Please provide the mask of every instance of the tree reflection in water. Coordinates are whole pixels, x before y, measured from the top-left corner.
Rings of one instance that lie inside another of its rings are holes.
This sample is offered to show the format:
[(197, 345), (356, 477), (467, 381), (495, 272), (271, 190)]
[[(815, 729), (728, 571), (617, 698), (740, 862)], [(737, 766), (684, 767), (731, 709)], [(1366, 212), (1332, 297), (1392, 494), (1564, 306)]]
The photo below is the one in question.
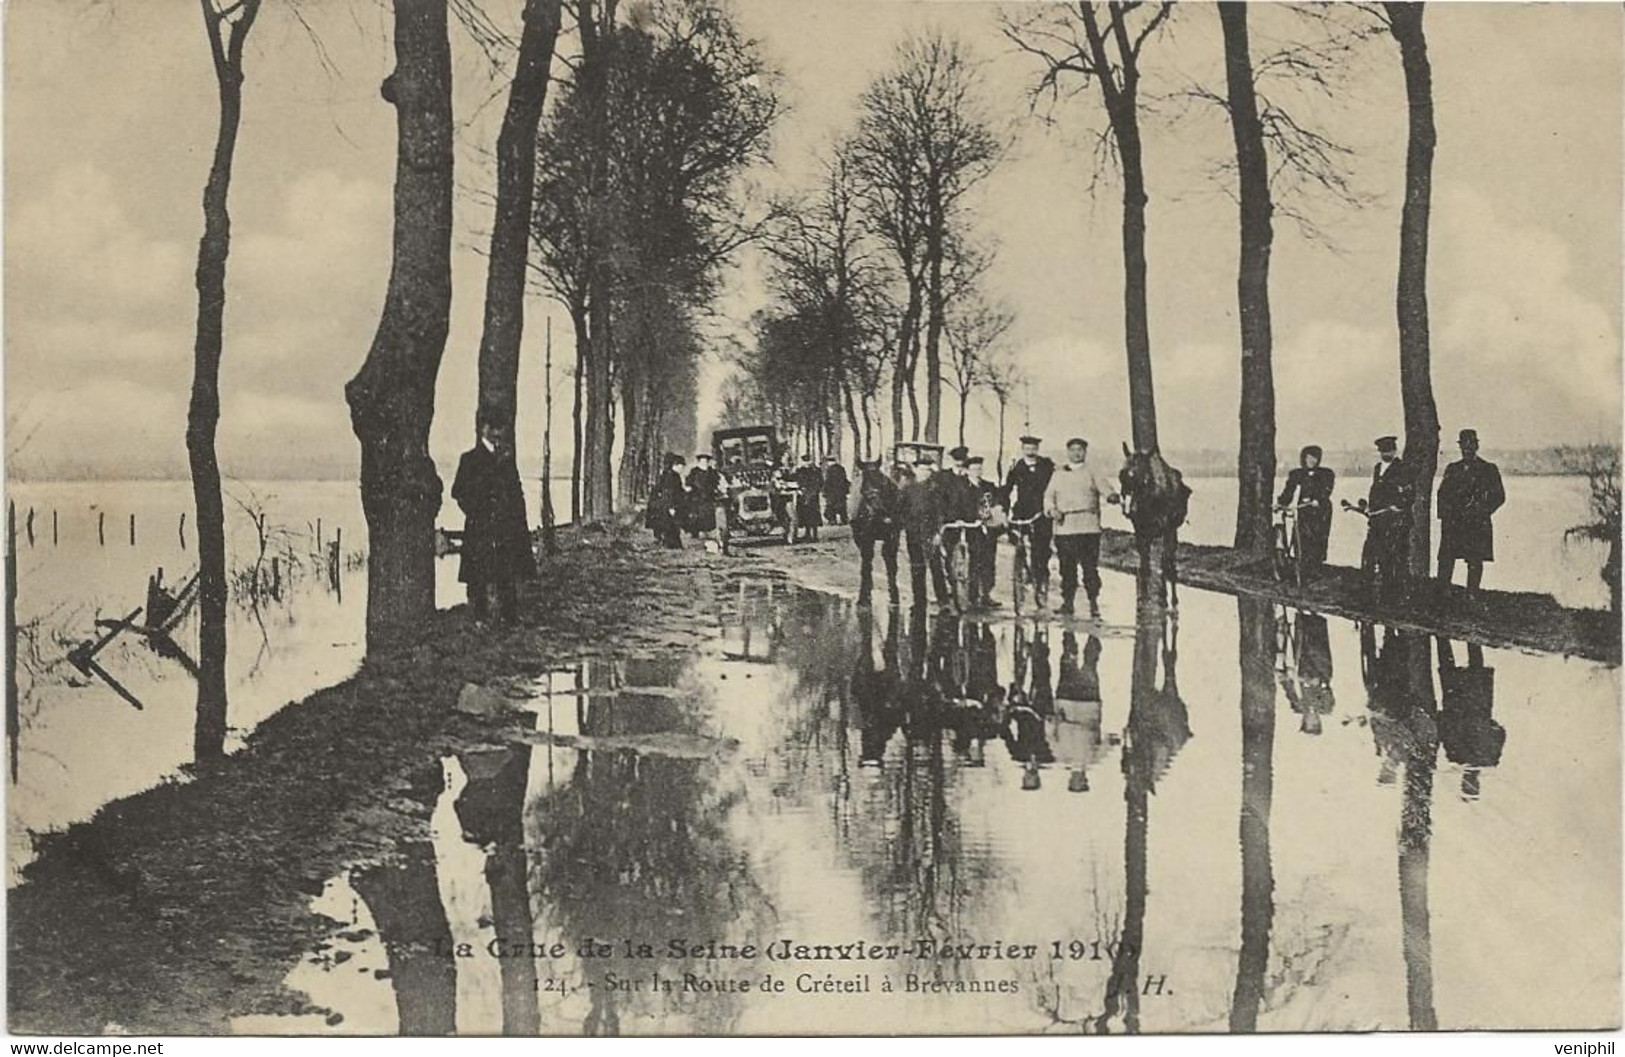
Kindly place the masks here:
[(455, 1033), (456, 973), (449, 922), (441, 900), (432, 844), (407, 844), (392, 862), (354, 870), (350, 884), (367, 905), (385, 948), (399, 1019), (399, 1034), (408, 1036), (447, 1035)]
[(1360, 632), (1373, 736), (1381, 761), (1380, 781), (1391, 784), (1402, 770), (1404, 781), (1398, 837), (1398, 874), (1409, 1024), (1413, 1030), (1436, 1030), (1437, 1020), (1434, 1004), (1428, 881), (1432, 790), (1439, 746), (1439, 729), (1430, 653), (1430, 640), (1420, 633), (1386, 627), (1379, 651), (1374, 628), (1366, 627)]
[(1241, 937), (1236, 981), (1228, 1025), (1235, 1032), (1255, 1032), (1264, 992), (1274, 914), (1274, 881), (1270, 842), (1275, 714), (1274, 671), (1276, 657), (1273, 606), (1264, 600), (1237, 597), (1241, 684), (1242, 788), (1239, 827), (1242, 867)]

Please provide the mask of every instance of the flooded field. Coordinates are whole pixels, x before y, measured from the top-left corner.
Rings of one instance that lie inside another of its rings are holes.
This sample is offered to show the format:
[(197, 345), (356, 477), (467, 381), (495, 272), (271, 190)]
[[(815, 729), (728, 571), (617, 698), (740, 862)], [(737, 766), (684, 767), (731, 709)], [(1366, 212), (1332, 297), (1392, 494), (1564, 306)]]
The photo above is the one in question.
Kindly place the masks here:
[[(122, 618), (144, 603), (147, 578), (161, 568), (169, 585), (177, 586), (196, 570), (196, 532), (191, 510), (190, 485), (176, 480), (120, 483), (30, 482), (12, 484), (7, 496), (18, 508), (18, 605), (22, 726), (17, 781), (8, 791), (8, 884), (33, 854), (30, 834), (59, 828), (90, 816), (100, 805), (177, 776), (192, 759), (195, 683), (180, 663), (161, 657), (127, 635), (112, 644), (98, 660), (143, 706), (139, 711), (100, 680), (77, 671), (65, 660), (72, 647), (95, 636), (100, 619)], [(260, 722), (288, 703), (352, 675), (362, 660), (366, 596), (365, 525), (353, 482), (227, 482), (228, 569), (239, 577), (257, 561), (267, 582), (275, 559), (280, 591), (250, 600), (234, 587), (228, 634), (228, 753)], [(437, 597), (443, 606), (463, 601), (454, 560), (438, 563)], [(181, 647), (196, 657), (197, 623), (193, 613), (175, 631)], [(337, 538), (344, 552), (337, 584), (327, 578), (326, 549)], [(446, 528), (461, 524), (453, 505), (441, 517)], [(568, 509), (568, 482), (554, 496)], [(33, 543), (27, 537), (27, 513), (34, 510)], [(255, 517), (264, 516), (264, 552)]]
[(1132, 581), (1107, 574), (1104, 624), (968, 623), (946, 615), (865, 610), (763, 573), (714, 573), (721, 626), (699, 653), (607, 654), (534, 681), (506, 741), (447, 757), (415, 786), (433, 838), (332, 876), (310, 909), (332, 921), (330, 937), (286, 978), (318, 1011), (304, 1016), (238, 1018), (236, 1030), (358, 1033), (1023, 1032), (1297, 1031), (1610, 1025), (1618, 1022), (1620, 834), (1617, 674), (1594, 663), (1471, 648), (1187, 589), (1178, 621), (1136, 622)]

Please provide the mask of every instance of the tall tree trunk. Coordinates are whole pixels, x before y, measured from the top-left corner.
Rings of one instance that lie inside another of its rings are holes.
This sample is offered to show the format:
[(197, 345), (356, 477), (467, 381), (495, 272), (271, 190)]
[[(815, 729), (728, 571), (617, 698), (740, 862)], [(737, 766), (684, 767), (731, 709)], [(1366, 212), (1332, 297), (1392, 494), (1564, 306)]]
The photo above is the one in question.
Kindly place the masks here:
[(1269, 268), (1273, 235), (1271, 198), (1266, 150), (1258, 112), (1250, 55), (1246, 4), (1232, 0), (1218, 4), (1224, 40), (1229, 107), (1235, 143), (1239, 183), (1240, 250), (1237, 288), (1241, 339), (1240, 442), (1238, 458), (1238, 494), (1234, 546), (1241, 551), (1262, 555), (1271, 547), (1271, 513), (1276, 467), (1271, 315), (1269, 300)]
[(580, 84), (588, 99), (591, 122), (587, 224), (589, 354), (586, 393), (583, 517), (590, 522), (611, 518), (614, 510), (612, 452), (614, 439), (614, 415), (612, 385), (613, 338), (611, 331), (613, 272), (605, 213), (609, 210), (608, 163), (609, 159), (608, 86), (617, 0), (577, 0), (582, 52)]
[(969, 386), (959, 392), (958, 397), (958, 418), (957, 445), (966, 446), (965, 432), (969, 391)]
[(185, 439), (196, 508), (199, 566), (200, 652), (193, 753), (199, 761), (223, 757), (227, 720), (227, 588), (223, 499), (215, 442), (220, 411), (219, 370), (222, 356), (226, 269), (230, 246), (229, 188), (241, 115), (244, 43), (260, 8), (259, 0), (244, 0), (232, 21), (218, 14), (210, 0), (201, 0), (217, 83), (219, 114), (215, 151), (203, 196), (204, 230), (200, 242), (195, 280), (199, 300), (194, 352), (194, 373)]
[(478, 422), (499, 426), (511, 435), (515, 424), (524, 303), (535, 181), (537, 128), (544, 109), (554, 47), (560, 26), (562, 0), (525, 0), (515, 73), (497, 143), (497, 189), (488, 268), (482, 337), (478, 357)]
[(995, 468), (995, 478), (1001, 480), (1005, 471), (1004, 460), (1005, 449), (1006, 415), (1008, 400), (1008, 395), (1001, 392), (998, 396), (998, 431), (997, 462)]
[(933, 205), (933, 233), (928, 241), (929, 269), (925, 343), (926, 375), (926, 401), (925, 440), (930, 443), (939, 442), (943, 381), (941, 359), (941, 346), (944, 317), (943, 263), (944, 249), (943, 219), (939, 207)]
[(557, 553), (555, 526), (555, 513), (551, 495), (552, 462), (553, 389), (551, 315), (546, 318), (544, 345), (544, 431), (541, 483), (541, 500), (540, 519), (544, 552), (549, 557)]
[(351, 883), (370, 913), (387, 956), (390, 979), (396, 1002), (400, 1036), (450, 1035), (456, 1032), (457, 973), (450, 928), (440, 893), (433, 847), (427, 843), (412, 843), (391, 864), (367, 866), (353, 873)]
[(1423, 24), (1423, 3), (1384, 3), (1393, 37), (1400, 47), (1409, 110), (1405, 197), (1402, 213), (1396, 305), (1399, 334), (1401, 391), (1405, 423), (1404, 460), (1416, 484), (1408, 564), (1411, 574), (1424, 577), (1429, 573), (1432, 489), (1438, 459), (1439, 425), (1431, 378), (1429, 321), (1427, 295), (1427, 264), (1432, 168), (1436, 143), (1430, 66)]
[(1254, 1032), (1264, 996), (1274, 913), (1274, 886), (1270, 836), (1270, 822), (1273, 794), (1273, 747), (1275, 720), (1275, 624), (1272, 604), (1260, 599), (1237, 598), (1240, 645), (1242, 753), (1242, 790), (1239, 825), (1242, 866), (1241, 936), (1236, 981), (1228, 1023), (1232, 1032)]
[(572, 421), (573, 438), (571, 515), (573, 524), (580, 525), (583, 518), (583, 492), (585, 441), (583, 408), (586, 382), (585, 362), (590, 352), (585, 305), (572, 305), (570, 310), (574, 331), (577, 362), (574, 374)]
[(437, 376), (449, 330), (453, 180), (451, 63), (445, 0), (395, 0), (396, 69), (382, 82), (382, 96), (396, 108), (398, 134), (392, 268), (380, 322), (364, 365), (345, 388), (353, 427), (361, 446), (361, 498), (369, 532), (367, 631), (369, 651), (394, 641), (434, 612), (434, 534), (442, 487), (428, 448)]
[[(913, 396), (911, 383), (912, 363), (921, 307), (921, 292), (919, 284), (910, 273), (906, 306), (898, 329), (893, 367), (891, 398), (893, 433), (895, 439), (899, 440), (904, 436), (903, 411), (905, 395), (912, 401)], [(915, 420), (917, 424), (918, 416), (916, 407)]]
[(1143, 159), (1135, 100), (1132, 95), (1120, 105), (1112, 118), (1123, 174), (1123, 245), (1125, 288), (1125, 336), (1127, 353), (1133, 442), (1136, 451), (1154, 451), (1158, 449), (1157, 423), (1150, 348), (1147, 302), (1147, 269), (1145, 249), (1147, 196), (1144, 182)]
[(869, 457), (865, 443), (863, 433), (859, 423), (856, 403), (850, 386), (843, 378), (839, 386), (848, 427), (852, 434), (854, 459), (865, 459)]

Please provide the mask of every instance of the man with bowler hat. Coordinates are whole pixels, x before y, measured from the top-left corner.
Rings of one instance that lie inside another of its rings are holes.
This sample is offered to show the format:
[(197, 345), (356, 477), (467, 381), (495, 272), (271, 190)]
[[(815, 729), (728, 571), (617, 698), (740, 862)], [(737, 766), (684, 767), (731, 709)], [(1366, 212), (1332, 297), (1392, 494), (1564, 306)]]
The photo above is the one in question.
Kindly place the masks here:
[(1470, 591), (1477, 591), (1481, 584), (1484, 563), (1494, 558), (1492, 515), (1505, 503), (1505, 494), (1498, 466), (1479, 457), (1478, 435), (1474, 429), (1462, 429), (1457, 437), (1462, 458), (1446, 467), (1437, 495), (1437, 513), (1441, 526), (1438, 554), (1438, 580), (1442, 586), (1451, 583), (1456, 559), (1463, 559), (1467, 569), (1467, 586)]

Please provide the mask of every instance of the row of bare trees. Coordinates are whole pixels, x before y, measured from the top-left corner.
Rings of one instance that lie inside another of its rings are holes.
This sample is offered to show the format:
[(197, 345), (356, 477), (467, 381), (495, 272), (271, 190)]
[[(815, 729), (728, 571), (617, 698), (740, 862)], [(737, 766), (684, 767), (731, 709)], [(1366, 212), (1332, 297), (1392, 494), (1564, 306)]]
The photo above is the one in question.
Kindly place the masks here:
[[(623, 423), (622, 503), (636, 499), (661, 446), (692, 442), (700, 321), (715, 294), (718, 271), (732, 250), (755, 234), (734, 197), (740, 172), (765, 154), (768, 133), (781, 108), (754, 42), (740, 37), (721, 0), (653, 0), (621, 25), (615, 0), (572, 0), (579, 51), (551, 111), (547, 105), (566, 0), (524, 0), (518, 40), (507, 40), (476, 4), (431, 0), (393, 0), (395, 67), (382, 84), (383, 99), (395, 108), (398, 135), (391, 273), (378, 328), (363, 365), (345, 389), (361, 452), (361, 497), (369, 531), (367, 634), (369, 651), (401, 641), (434, 610), (434, 532), (443, 489), (428, 448), (436, 381), (450, 328), (454, 147), (451, 16), (454, 12), (482, 47), (512, 46), (513, 74), (495, 151), (496, 181), (479, 368), (477, 422), (512, 430), (516, 418), (526, 290), (534, 276), (570, 310), (578, 338), (576, 517), (602, 518), (614, 512), (610, 458), (617, 414)], [(205, 221), (197, 268), (199, 311), (187, 442), (198, 515), (202, 630), (196, 747), (199, 760), (222, 754), (227, 714), (224, 514), (215, 445), (230, 227), (228, 195), (241, 111), (244, 45), (260, 11), (260, 0), (199, 0), (217, 78), (220, 118), (215, 152), (203, 198)]]
[[(1307, 9), (1298, 16), (1320, 36), (1317, 45), (1291, 45), (1254, 63), (1245, 3), (1217, 4), (1224, 48), (1226, 91), (1197, 91), (1228, 111), (1234, 140), (1240, 247), (1237, 287), (1241, 364), (1238, 461), (1239, 486), (1235, 547), (1259, 554), (1270, 548), (1272, 495), (1275, 473), (1275, 417), (1269, 277), (1276, 184), (1290, 177), (1348, 200), (1352, 195), (1340, 166), (1345, 149), (1295, 121), (1289, 113), (1260, 94), (1259, 83), (1268, 75), (1284, 74), (1329, 93), (1327, 67), (1346, 60), (1360, 41), (1385, 34), (1398, 44), (1408, 103), (1408, 143), (1396, 299), (1399, 340), (1399, 380), (1406, 438), (1404, 457), (1418, 483), (1409, 560), (1414, 573), (1426, 573), (1429, 556), (1431, 484), (1436, 471), (1439, 427), (1431, 383), (1426, 278), (1431, 172), (1435, 141), (1431, 81), (1421, 3), (1350, 5), (1347, 13)], [(1005, 35), (1041, 65), (1033, 99), (1059, 99), (1065, 82), (1077, 80), (1096, 89), (1106, 122), (1101, 154), (1116, 159), (1122, 188), (1125, 334), (1133, 440), (1137, 451), (1158, 451), (1157, 423), (1147, 311), (1146, 213), (1149, 200), (1141, 133), (1143, 53), (1174, 13), (1172, 2), (1078, 0), (1005, 19)]]
[(802, 193), (765, 239), (771, 304), (754, 320), (754, 343), (741, 353), (724, 399), (724, 419), (767, 418), (788, 428), (793, 444), (805, 451), (839, 453), (849, 432), (854, 453), (872, 453), (884, 429), (887, 394), (892, 438), (937, 441), (944, 434), (944, 389), (957, 395), (961, 442), (969, 400), (979, 387), (1009, 395), (1013, 372), (1003, 345), (1012, 315), (985, 295), (981, 282), (993, 255), (972, 225), (967, 196), (992, 173), (1007, 148), (987, 115), (981, 67), (960, 41), (940, 33), (926, 33), (901, 42), (890, 65), (862, 92), (855, 128), (825, 156), (816, 186)]

